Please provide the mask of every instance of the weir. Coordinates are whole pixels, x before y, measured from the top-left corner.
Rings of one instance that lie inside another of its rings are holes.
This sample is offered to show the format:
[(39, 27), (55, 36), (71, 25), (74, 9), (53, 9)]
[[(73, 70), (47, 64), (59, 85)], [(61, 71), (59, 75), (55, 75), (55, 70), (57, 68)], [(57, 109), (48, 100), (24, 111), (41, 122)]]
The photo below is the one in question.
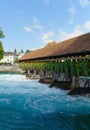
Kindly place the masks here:
[[(72, 90), (79, 87), (80, 89), (88, 87), (89, 89), (90, 85), (90, 78), (89, 80), (90, 74), (90, 33), (88, 33), (80, 36), (63, 42), (57, 43), (48, 43), (48, 45), (43, 48), (30, 52), (22, 57), (19, 62), (20, 62), (20, 66), (26, 73), (28, 77), (33, 77), (33, 75), (39, 78), (40, 79), (39, 82), (44, 83), (50, 84), (50, 88), (51, 87), (55, 86), (64, 89), (70, 89)], [(81, 77), (83, 77), (82, 79), (82, 83), (81, 81)], [(89, 91), (86, 92), (88, 92), (90, 93)]]

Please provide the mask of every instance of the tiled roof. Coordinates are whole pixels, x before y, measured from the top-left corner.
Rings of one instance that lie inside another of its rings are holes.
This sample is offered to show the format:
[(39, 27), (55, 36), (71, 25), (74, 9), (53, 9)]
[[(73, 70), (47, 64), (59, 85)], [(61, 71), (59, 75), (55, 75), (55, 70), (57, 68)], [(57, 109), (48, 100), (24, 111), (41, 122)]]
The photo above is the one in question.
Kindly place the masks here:
[(14, 56), (18, 55), (12, 52), (4, 52), (4, 55), (8, 56), (11, 55), (9, 56), (16, 55)]
[(26, 54), (20, 58), (20, 61), (32, 59), (44, 58), (52, 56), (66, 55), (76, 53), (85, 52), (89, 51), (90, 53), (90, 33), (89, 33), (82, 35), (68, 40), (61, 42), (57, 43), (53, 42), (48, 43), (45, 47), (32, 51)]

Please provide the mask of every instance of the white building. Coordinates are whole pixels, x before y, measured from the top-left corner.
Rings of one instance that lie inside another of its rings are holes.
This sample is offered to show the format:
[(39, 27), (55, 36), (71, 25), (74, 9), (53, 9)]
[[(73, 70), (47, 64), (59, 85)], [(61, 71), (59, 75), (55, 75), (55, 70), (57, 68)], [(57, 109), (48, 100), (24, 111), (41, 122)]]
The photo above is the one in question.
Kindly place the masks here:
[(18, 52), (18, 59), (20, 59), (25, 53), (20, 52), (19, 54)]
[(15, 59), (18, 57), (17, 54), (16, 54), (12, 52), (5, 52), (3, 57), (4, 58), (0, 60), (0, 63), (5, 63), (14, 64)]

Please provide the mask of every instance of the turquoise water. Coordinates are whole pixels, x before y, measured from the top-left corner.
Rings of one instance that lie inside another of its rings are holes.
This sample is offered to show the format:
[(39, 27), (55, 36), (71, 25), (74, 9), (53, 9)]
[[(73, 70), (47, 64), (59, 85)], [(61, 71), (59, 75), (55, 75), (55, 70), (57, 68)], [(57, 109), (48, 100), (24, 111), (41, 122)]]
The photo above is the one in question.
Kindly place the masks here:
[(41, 84), (37, 81), (29, 80), (31, 79), (26, 79), (24, 75), (14, 74), (0, 74), (0, 130), (90, 130), (90, 97), (80, 96), (69, 96), (67, 95), (67, 91), (59, 90), (61, 89), (51, 88), (51, 89), (46, 85)]

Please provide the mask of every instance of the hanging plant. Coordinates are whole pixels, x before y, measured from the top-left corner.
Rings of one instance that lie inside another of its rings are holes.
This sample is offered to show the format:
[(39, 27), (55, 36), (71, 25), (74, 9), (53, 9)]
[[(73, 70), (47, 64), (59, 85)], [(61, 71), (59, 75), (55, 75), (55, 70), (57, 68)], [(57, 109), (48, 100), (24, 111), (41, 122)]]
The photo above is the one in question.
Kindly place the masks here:
[(86, 60), (84, 60), (83, 68), (84, 76), (86, 76), (87, 78), (88, 74), (88, 65)]
[(63, 64), (64, 63), (60, 62), (60, 72), (63, 73)]
[(71, 70), (70, 68), (71, 72), (71, 76), (73, 77), (74, 73), (74, 68), (75, 70), (73, 61), (70, 61), (70, 66)]
[(81, 62), (77, 61), (76, 66), (76, 74), (78, 78), (80, 75), (80, 63)]
[(68, 78), (68, 61), (65, 61), (65, 72)]

